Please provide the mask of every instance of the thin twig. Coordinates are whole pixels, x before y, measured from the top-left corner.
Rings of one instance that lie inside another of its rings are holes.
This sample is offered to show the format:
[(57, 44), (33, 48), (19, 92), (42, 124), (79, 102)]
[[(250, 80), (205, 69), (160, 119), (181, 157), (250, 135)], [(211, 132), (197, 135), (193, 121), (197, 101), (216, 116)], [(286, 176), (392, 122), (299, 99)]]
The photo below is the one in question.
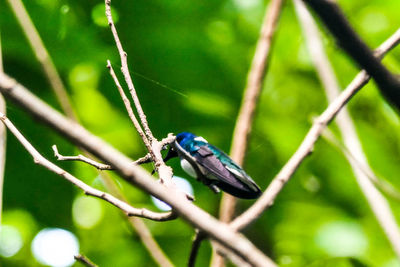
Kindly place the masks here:
[(53, 145), (52, 148), (54, 152), (54, 154), (57, 159), (57, 160), (64, 161), (81, 161), (93, 166), (99, 170), (113, 170), (113, 167), (109, 165), (97, 162), (80, 154), (76, 156), (64, 156), (59, 153), (56, 145)]
[(4, 114), (0, 112), (0, 119), (24, 147), (29, 153), (33, 158), (34, 162), (61, 176), (65, 179), (84, 191), (85, 195), (93, 196), (104, 200), (110, 203), (120, 209), (124, 211), (127, 216), (136, 216), (153, 220), (158, 221), (162, 221), (171, 220), (176, 218), (176, 214), (172, 212), (159, 213), (150, 211), (146, 209), (137, 209), (109, 194), (96, 189), (86, 184), (72, 175), (51, 162), (42, 156), (27, 140)]
[[(134, 217), (126, 217), (128, 221), (131, 226), (136, 232), (144, 246), (147, 250), (149, 254), (159, 266), (164, 267), (174, 267), (170, 260), (160, 247), (156, 241), (153, 237), (149, 229), (144, 222), (142, 218), (137, 217), (133, 216)], [(107, 171), (102, 174), (103, 181), (106, 187), (110, 193), (119, 199), (123, 201), (128, 203), (128, 201), (120, 189), (111, 177), (109, 177)], [(149, 156), (149, 154), (146, 155)]]
[[(36, 56), (41, 63), (45, 73), (62, 108), (69, 118), (77, 120), (68, 96), (59, 74), (58, 73), (48, 53), (27, 13), (20, 1), (9, 0), (26, 35)], [(127, 218), (131, 226), (135, 229), (154, 260), (161, 266), (168, 267), (173, 265), (154, 240), (151, 235), (145, 224), (138, 218), (132, 217), (134, 218)], [(99, 173), (100, 176), (106, 185), (110, 186), (114, 182), (104, 173)], [(119, 188), (115, 187), (114, 194), (117, 192), (122, 196)], [(135, 163), (140, 164), (141, 160)], [(106, 186), (109, 191), (110, 188)]]
[(130, 75), (129, 68), (127, 62), (127, 53), (124, 51), (121, 43), (115, 26), (113, 20), (111, 10), (111, 0), (105, 0), (106, 16), (116, 44), (120, 56), (121, 62), (121, 70), (124, 76), (125, 80), (127, 84), (132, 97), (142, 125), (145, 133), (151, 145), (153, 143), (154, 137), (150, 129), (145, 115), (142, 108), (134, 86)]
[[(388, 202), (375, 187), (373, 183), (357, 162), (361, 162), (364, 167), (371, 173), (373, 177), (376, 177), (372, 169), (369, 165), (356, 131), (353, 121), (346, 107), (343, 107), (341, 113), (336, 116), (336, 123), (343, 138), (345, 146), (349, 152), (351, 150), (354, 157), (347, 156), (358, 184), (379, 223), (391, 244), (396, 254), (400, 259), (400, 231)], [(307, 45), (316, 69), (325, 90), (329, 102), (332, 102), (340, 93), (340, 88), (335, 74), (328, 58), (325, 52), (322, 42), (321, 37), (316, 24), (304, 4), (301, 0), (294, 0), (296, 11), (306, 38)], [(379, 60), (373, 56), (375, 61)]]
[(80, 254), (74, 256), (75, 260), (80, 262), (86, 266), (91, 267), (96, 267), (99, 265), (94, 264), (91, 260), (84, 255)]
[(39, 34), (31, 20), (21, 0), (8, 0), (9, 3), (17, 18), (17, 19), (21, 26), (37, 59), (40, 63), (53, 90), (56, 95), (57, 99), (60, 104), (62, 108), (68, 116), (72, 118), (76, 118), (75, 114), (69, 100), (69, 97), (61, 79), (55, 67), (53, 62), (46, 49), (41, 39)]
[(331, 0), (304, 0), (317, 14), (336, 39), (338, 43), (348, 54), (362, 69), (366, 70), (368, 74), (372, 76), (381, 92), (386, 98), (390, 102), (400, 111), (400, 80), (389, 71), (380, 61), (352, 28), (342, 11), (335, 1)]
[[(52, 147), (54, 154), (57, 159), (57, 160), (64, 161), (81, 161), (95, 167), (96, 169), (101, 170), (114, 170), (114, 168), (110, 165), (101, 163), (93, 160), (81, 154), (80, 154), (76, 156), (65, 156), (60, 154), (56, 145), (53, 145)], [(132, 163), (138, 165), (150, 162), (151, 158), (151, 156), (149, 153), (144, 156), (140, 158)]]
[[(4, 125), (0, 125), (0, 226), (2, 221), (3, 198), (4, 180), (4, 176), (6, 157), (6, 129)], [(4, 98), (0, 93), (0, 112), (4, 113), (5, 115), (6, 111), (6, 103)], [(0, 33), (0, 73), (4, 73), (3, 63), (2, 52), (1, 31)]]
[(255, 266), (276, 266), (275, 263), (258, 249), (247, 239), (242, 235), (237, 233), (230, 227), (225, 224), (220, 222), (198, 207), (187, 200), (187, 197), (173, 187), (166, 187), (155, 181), (151, 175), (139, 166), (131, 164), (132, 160), (122, 154), (99, 138), (91, 134), (80, 125), (68, 119), (35, 96), (20, 84), (13, 79), (4, 74), (0, 74), (0, 92), (26, 110), (32, 115), (40, 119), (39, 121), (48, 125), (79, 146), (84, 148), (95, 156), (108, 164), (112, 165), (122, 178), (170, 205), (184, 219), (194, 226), (206, 232), (209, 237), (217, 241), (247, 262)]
[[(340, 95), (332, 101), (322, 114), (317, 118), (305, 137), (297, 150), (272, 181), (261, 197), (247, 210), (233, 221), (230, 225), (237, 230), (244, 228), (260, 216), (262, 212), (272, 205), (276, 197), (287, 182), (292, 176), (298, 167), (302, 162), (312, 151), (314, 145), (329, 122), (334, 119), (337, 114), (341, 109), (370, 79), (369, 75), (364, 70), (361, 71)], [(400, 36), (400, 29), (399, 29), (379, 47), (384, 47), (388, 50), (379, 50), (384, 54), (394, 47), (399, 42)]]
[(0, 72), (2, 73), (4, 72), (3, 59), (2, 47), (1, 34), (1, 30), (0, 32)]
[[(134, 125), (134, 126), (141, 137), (145, 145), (149, 152), (150, 153), (152, 153), (152, 149), (151, 144), (148, 138), (143, 131), (133, 111), (129, 100), (126, 96), (120, 83), (117, 77), (109, 60), (107, 60), (107, 67), (109, 70), (110, 74), (114, 81), (117, 87), (126, 109), (131, 120)], [(153, 157), (154, 159), (154, 154)]]
[[(147, 138), (142, 138), (152, 156), (155, 164), (155, 170), (158, 172), (161, 183), (168, 187), (175, 187), (175, 185), (172, 181), (172, 169), (164, 163), (161, 151), (163, 147), (161, 143), (154, 137), (150, 129), (145, 115), (142, 108), (133, 83), (130, 75), (129, 68), (127, 62), (127, 53), (124, 51), (117, 32), (115, 25), (113, 21), (111, 10), (111, 0), (105, 0), (105, 13), (112, 33), (120, 56), (121, 62), (122, 67), (121, 68), (124, 78), (132, 97), (135, 106), (140, 119), (141, 125)], [(120, 90), (121, 86), (117, 84), (117, 86)], [(113, 78), (116, 80), (116, 76), (114, 74)], [(110, 67), (110, 72), (112, 69)]]
[(192, 246), (188, 262), (188, 267), (194, 267), (195, 265), (196, 258), (198, 254), (200, 247), (201, 243), (206, 237), (207, 236), (203, 232), (196, 229), (196, 233), (192, 243)]
[(386, 195), (391, 198), (395, 200), (400, 202), (400, 191), (395, 188), (391, 183), (381, 177), (379, 177), (372, 171), (370, 166), (363, 163), (359, 161), (353, 153), (337, 138), (333, 132), (326, 128), (323, 133), (322, 136), (326, 141), (335, 147), (344, 154), (349, 162), (353, 162), (353, 164), (357, 165), (357, 168), (364, 173), (365, 176), (381, 191)]

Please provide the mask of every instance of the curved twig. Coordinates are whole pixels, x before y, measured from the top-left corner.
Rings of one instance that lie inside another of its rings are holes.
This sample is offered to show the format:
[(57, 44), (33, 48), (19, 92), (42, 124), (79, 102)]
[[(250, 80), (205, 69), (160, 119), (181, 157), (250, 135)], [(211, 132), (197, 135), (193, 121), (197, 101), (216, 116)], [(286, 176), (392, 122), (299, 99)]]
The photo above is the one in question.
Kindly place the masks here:
[[(247, 210), (233, 221), (230, 225), (237, 230), (244, 228), (252, 222), (262, 214), (262, 212), (272, 205), (276, 197), (304, 159), (311, 153), (314, 145), (329, 122), (334, 119), (337, 114), (341, 109), (369, 80), (370, 76), (363, 69), (347, 87), (327, 108), (315, 121), (297, 150), (272, 181), (261, 197)], [(378, 50), (382, 52), (382, 56), (399, 43), (400, 37), (400, 29), (399, 29), (379, 47), (385, 47), (386, 50)]]
[(0, 113), (0, 119), (9, 130), (13, 134), (29, 153), (33, 158), (34, 162), (61, 176), (79, 188), (83, 190), (85, 194), (99, 198), (104, 200), (110, 203), (120, 209), (128, 216), (136, 216), (153, 220), (158, 221), (163, 221), (175, 219), (178, 216), (173, 212), (169, 212), (161, 213), (155, 212), (145, 209), (141, 209), (135, 208), (124, 202), (109, 194), (96, 189), (86, 184), (80, 180), (48, 160), (39, 153), (19, 131), (7, 117), (2, 113)]

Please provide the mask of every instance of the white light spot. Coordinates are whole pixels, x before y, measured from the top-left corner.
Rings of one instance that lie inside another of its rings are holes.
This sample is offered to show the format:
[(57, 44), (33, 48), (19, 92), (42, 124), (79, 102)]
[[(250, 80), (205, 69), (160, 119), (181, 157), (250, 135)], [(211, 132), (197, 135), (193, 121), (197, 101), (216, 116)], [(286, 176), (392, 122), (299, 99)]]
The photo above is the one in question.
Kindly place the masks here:
[(368, 245), (368, 241), (359, 224), (352, 222), (341, 221), (337, 222), (333, 222), (326, 224), (321, 227), (317, 233), (315, 241), (317, 245), (329, 255), (335, 257), (353, 257), (362, 256), (366, 252)]
[(79, 254), (79, 244), (77, 238), (70, 232), (62, 229), (56, 228), (47, 228), (40, 231), (35, 237), (32, 242), (31, 248), (34, 255), (37, 260), (42, 264), (57, 267), (71, 266), (75, 261), (73, 256)]
[(0, 226), (0, 255), (4, 257), (11, 257), (17, 253), (21, 248), (23, 244), (23, 241), (20, 233), (16, 227), (8, 225), (4, 225)]
[(79, 226), (83, 228), (89, 229), (93, 227), (100, 222), (103, 216), (103, 209), (100, 200), (91, 197), (83, 196), (79, 196), (74, 200), (72, 210), (73, 219), (75, 223)]
[(261, 1), (257, 0), (233, 0), (234, 4), (240, 9), (248, 9), (256, 7), (260, 5)]
[[(185, 179), (180, 177), (174, 176), (173, 179), (173, 181), (178, 188), (183, 192), (184, 192), (189, 195), (193, 196), (193, 189), (190, 183)], [(172, 209), (171, 208), (169, 205), (162, 201), (152, 196), (151, 198), (154, 205), (159, 209), (164, 211), (168, 211)]]

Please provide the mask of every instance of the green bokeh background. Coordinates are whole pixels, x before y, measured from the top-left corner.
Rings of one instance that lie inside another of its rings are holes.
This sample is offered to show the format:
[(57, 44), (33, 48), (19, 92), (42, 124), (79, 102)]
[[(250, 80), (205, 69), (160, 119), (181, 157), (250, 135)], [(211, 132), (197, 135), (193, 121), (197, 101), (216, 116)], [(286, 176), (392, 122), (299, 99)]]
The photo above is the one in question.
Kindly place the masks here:
[[(190, 131), (202, 136), (225, 151), (229, 151), (232, 134), (253, 52), (267, 1), (253, 0), (197, 1), (187, 0), (161, 1), (162, 0), (113, 1), (116, 23), (128, 60), (137, 91), (155, 136), (161, 138), (172, 132)], [(359, 189), (348, 163), (341, 152), (324, 140), (319, 140), (313, 154), (307, 158), (276, 200), (274, 206), (244, 232), (249, 239), (282, 266), (400, 266), (388, 242)], [(67, 88), (79, 117), (83, 125), (134, 159), (144, 155), (145, 149), (132, 126), (106, 67), (106, 59), (110, 60), (117, 72), (120, 67), (119, 57), (104, 15), (104, 3), (100, 1), (70, 1), (37, 0), (24, 2)], [(118, 210), (107, 203), (88, 202), (90, 212), (91, 203), (100, 210), (99, 220), (93, 227), (85, 228), (73, 219), (73, 206), (84, 194), (61, 178), (34, 164), (29, 155), (10, 134), (7, 141), (7, 159), (5, 176), (3, 224), (17, 227), (23, 238), (23, 248), (11, 258), (0, 257), (1, 266), (42, 266), (33, 259), (30, 249), (31, 240), (41, 228), (60, 227), (73, 232), (79, 239), (81, 252), (101, 266), (152, 266), (156, 265)], [(263, 89), (245, 166), (248, 173), (264, 189), (297, 148), (310, 126), (312, 119), (327, 107), (325, 96), (310, 60), (291, 1), (287, 1), (284, 6), (273, 50), (273, 55)], [(382, 98), (372, 81), (348, 105), (370, 164), (377, 174), (399, 188), (400, 158), (399, 117)], [(6, 0), (0, 0), (0, 25), (5, 71), (54, 107), (59, 108), (51, 89)], [(371, 47), (376, 47), (399, 27), (398, 11), (400, 6), (399, 0), (348, 0), (340, 3), (355, 28)], [(157, 241), (176, 266), (186, 266), (194, 230), (179, 218), (171, 222), (145, 221)], [(78, 154), (75, 147), (28, 115), (13, 103), (7, 102), (7, 115), (41, 153), (54, 161), (50, 145), (57, 144), (63, 154)], [(359, 68), (336, 46), (330, 35), (324, 34), (324, 42), (342, 88), (352, 80)], [(196, 205), (217, 216), (220, 198), (198, 182), (189, 179), (195, 189)], [(82, 163), (60, 162), (61, 166), (92, 186), (104, 189), (94, 169)], [(155, 209), (148, 195), (113, 176), (134, 206)], [(400, 49), (396, 49), (384, 59), (384, 63), (395, 72), (400, 71)], [(201, 248), (197, 266), (208, 266), (211, 251), (207, 241)], [(170, 163), (176, 175), (186, 177), (175, 160)], [(399, 203), (389, 199), (394, 214), (399, 221)], [(240, 200), (238, 214), (253, 202)]]

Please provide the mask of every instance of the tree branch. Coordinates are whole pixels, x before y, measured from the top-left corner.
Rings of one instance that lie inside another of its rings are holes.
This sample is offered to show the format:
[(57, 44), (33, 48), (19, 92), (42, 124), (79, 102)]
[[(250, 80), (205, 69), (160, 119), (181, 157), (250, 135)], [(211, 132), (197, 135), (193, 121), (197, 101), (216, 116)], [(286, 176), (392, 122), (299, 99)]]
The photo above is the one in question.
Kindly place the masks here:
[(150, 211), (146, 209), (137, 209), (109, 194), (96, 189), (86, 184), (72, 175), (51, 162), (42, 156), (29, 142), (19, 131), (7, 117), (2, 113), (0, 113), (0, 119), (9, 130), (13, 134), (29, 153), (33, 158), (34, 162), (61, 176), (65, 179), (79, 188), (83, 190), (86, 195), (93, 196), (104, 200), (110, 203), (123, 211), (128, 216), (136, 216), (153, 220), (158, 221), (163, 221), (175, 219), (176, 215), (172, 212), (160, 213)]
[[(126, 96), (120, 83), (115, 73), (109, 60), (107, 60), (107, 67), (109, 70), (110, 74), (114, 81), (117, 87), (126, 109), (131, 120), (134, 125), (134, 126), (141, 137), (145, 145), (149, 152), (150, 153), (152, 153), (152, 149), (151, 144), (142, 129), (133, 111), (129, 100)], [(152, 157), (154, 158), (154, 154)]]
[[(342, 137), (343, 137), (346, 149), (354, 154), (354, 158), (347, 155), (346, 156), (351, 166), (357, 182), (362, 192), (366, 198), (374, 214), (396, 253), (400, 258), (400, 232), (397, 224), (388, 202), (375, 187), (371, 180), (360, 167), (359, 162), (375, 177), (373, 170), (369, 165), (367, 158), (362, 149), (362, 146), (356, 132), (355, 126), (349, 113), (346, 107), (343, 107), (341, 113), (337, 116), (336, 121)], [(332, 102), (340, 93), (339, 85), (332, 67), (322, 45), (322, 41), (316, 24), (313, 20), (304, 3), (299, 0), (294, 0), (296, 11), (306, 38), (308, 48), (320, 79), (326, 92), (327, 97), (329, 102)], [(374, 60), (379, 60), (374, 57)]]
[(9, 3), (16, 16), (19, 23), (35, 55), (37, 59), (40, 63), (52, 88), (61, 107), (67, 115), (72, 118), (76, 119), (76, 116), (72, 107), (70, 103), (68, 94), (58, 73), (51, 58), (48, 53), (41, 39), (39, 34), (29, 16), (21, 0), (8, 0)]
[(379, 177), (374, 173), (369, 165), (365, 165), (365, 163), (360, 162), (352, 152), (337, 138), (333, 132), (326, 128), (323, 133), (322, 136), (326, 141), (336, 148), (341, 152), (342, 152), (349, 162), (353, 162), (354, 165), (357, 165), (357, 168), (364, 173), (364, 174), (379, 190), (389, 197), (395, 200), (400, 202), (400, 192), (390, 183), (386, 180), (381, 177)]
[(302, 0), (305, 2), (314, 10), (329, 30), (334, 36), (339, 44), (360, 67), (373, 77), (383, 95), (387, 98), (386, 99), (396, 107), (399, 112), (400, 108), (400, 80), (391, 73), (379, 60), (370, 49), (362, 40), (352, 28), (339, 6), (332, 0)]
[[(4, 176), (6, 157), (6, 129), (4, 125), (0, 125), (0, 226), (2, 221), (3, 197)], [(0, 93), (0, 110), (4, 115), (6, 112), (6, 103), (4, 98)], [(0, 33), (0, 73), (4, 73), (3, 64), (2, 52), (1, 31)]]
[(202, 232), (197, 229), (196, 232), (195, 236), (192, 243), (192, 246), (188, 262), (188, 267), (194, 267), (195, 265), (196, 258), (198, 254), (199, 249), (202, 242), (206, 237), (206, 235)]
[[(334, 119), (334, 118), (341, 109), (370, 79), (369, 75), (363, 69), (347, 87), (335, 100), (331, 102), (325, 111), (317, 118), (305, 137), (297, 150), (273, 180), (260, 198), (247, 210), (233, 221), (230, 225), (237, 230), (244, 228), (260, 216), (262, 212), (272, 205), (274, 200), (287, 182), (292, 176), (298, 167), (302, 162), (312, 151), (314, 145), (329, 122)], [(388, 39), (379, 48), (385, 47), (388, 50), (376, 50), (382, 52), (381, 56), (397, 45), (400, 40), (400, 28)]]
[(152, 144), (154, 140), (154, 137), (150, 129), (145, 115), (142, 108), (134, 86), (130, 75), (129, 68), (127, 62), (127, 53), (124, 51), (121, 43), (115, 26), (113, 20), (111, 10), (111, 0), (105, 0), (105, 10), (106, 16), (116, 44), (120, 56), (121, 62), (121, 66), (122, 64), (121, 70), (127, 84), (133, 100), (144, 130), (146, 134), (148, 141)]
[(53, 145), (52, 148), (54, 152), (55, 157), (60, 161), (81, 161), (93, 166), (99, 170), (113, 170), (113, 167), (109, 165), (97, 162), (93, 160), (88, 158), (85, 156), (80, 154), (76, 156), (64, 156), (59, 153), (56, 145)]
[(97, 137), (91, 134), (80, 125), (66, 118), (39, 99), (32, 94), (21, 85), (4, 74), (0, 74), (0, 92), (46, 124), (51, 126), (51, 127), (76, 144), (84, 148), (103, 161), (113, 166), (116, 170), (124, 179), (172, 206), (174, 210), (190, 223), (196, 227), (204, 231), (210, 238), (215, 240), (231, 250), (246, 261), (256, 266), (275, 266), (275, 263), (267, 257), (243, 236), (237, 233), (225, 224), (220, 222), (187, 200), (186, 196), (179, 192), (173, 187), (167, 187), (163, 186), (154, 180), (143, 168), (131, 164), (131, 160)]
[[(62, 108), (69, 118), (77, 121), (77, 118), (74, 112), (64, 85), (53, 63), (51, 58), (46, 49), (38, 33), (28, 15), (21, 1), (19, 0), (8, 0), (13, 9), (30, 44), (38, 60), (41, 64), (43, 69)], [(145, 224), (138, 218), (127, 218), (130, 224), (137, 232), (150, 254), (159, 265), (167, 267), (172, 266), (169, 260), (151, 236), (151, 235)], [(99, 174), (109, 191), (111, 186), (113, 189), (113, 194), (121, 195), (120, 199), (124, 199), (123, 195), (117, 187), (113, 186), (113, 181), (104, 172)]]
[[(264, 19), (261, 27), (260, 34), (247, 78), (247, 82), (238, 116), (236, 122), (235, 129), (234, 129), (230, 155), (233, 160), (240, 165), (244, 165), (244, 160), (253, 123), (256, 109), (268, 66), (271, 53), (270, 53), (275, 33), (282, 8), (283, 0), (272, 0), (265, 11)], [(223, 193), (220, 205), (219, 217), (222, 222), (230, 222), (234, 214), (237, 199), (229, 194)], [(224, 266), (224, 258), (216, 254), (215, 248), (213, 248), (213, 253), (211, 266), (215, 267)]]
[(74, 258), (75, 260), (80, 262), (84, 265), (90, 267), (95, 267), (99, 266), (95, 264), (89, 259), (85, 256), (81, 254), (77, 255), (75, 255)]

